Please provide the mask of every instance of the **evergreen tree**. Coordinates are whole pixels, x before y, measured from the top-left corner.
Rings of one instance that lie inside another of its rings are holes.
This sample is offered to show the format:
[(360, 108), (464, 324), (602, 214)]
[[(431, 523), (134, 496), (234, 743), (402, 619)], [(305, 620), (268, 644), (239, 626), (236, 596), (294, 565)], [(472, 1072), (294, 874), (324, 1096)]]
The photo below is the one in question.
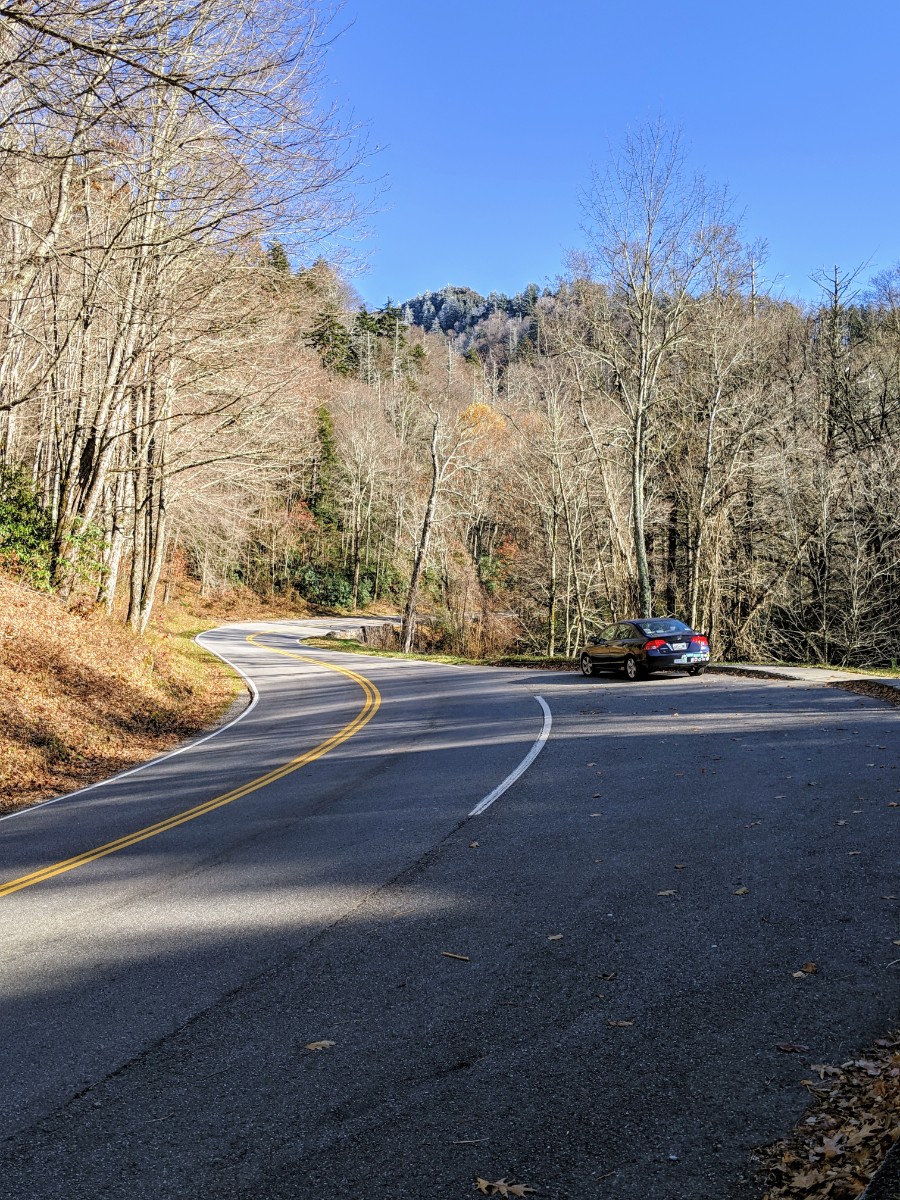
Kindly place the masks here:
[(291, 275), (291, 270), (290, 263), (285, 249), (283, 245), (280, 241), (275, 240), (269, 245), (267, 253), (269, 265), (276, 273), (284, 275)]
[(306, 343), (318, 351), (322, 364), (325, 368), (345, 375), (352, 374), (356, 369), (358, 362), (357, 352), (350, 332), (343, 323), (337, 305), (329, 304), (319, 313), (311, 330), (306, 336)]
[(314, 461), (307, 506), (322, 526), (327, 528), (334, 527), (337, 519), (336, 485), (339, 463), (332, 415), (327, 406), (323, 404), (318, 407), (316, 417), (316, 438), (318, 445), (317, 453)]

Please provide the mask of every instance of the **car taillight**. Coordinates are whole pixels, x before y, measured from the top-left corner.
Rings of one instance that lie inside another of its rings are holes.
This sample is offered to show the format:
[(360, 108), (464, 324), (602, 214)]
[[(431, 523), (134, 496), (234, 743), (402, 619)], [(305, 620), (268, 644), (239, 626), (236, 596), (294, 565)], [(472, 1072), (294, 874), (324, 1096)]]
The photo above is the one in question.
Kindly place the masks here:
[(645, 651), (656, 650), (666, 646), (665, 640), (660, 638), (655, 638), (646, 642), (644, 648)]
[(709, 645), (708, 640), (705, 636), (700, 635), (692, 637), (692, 643), (698, 645), (702, 648), (707, 649)]

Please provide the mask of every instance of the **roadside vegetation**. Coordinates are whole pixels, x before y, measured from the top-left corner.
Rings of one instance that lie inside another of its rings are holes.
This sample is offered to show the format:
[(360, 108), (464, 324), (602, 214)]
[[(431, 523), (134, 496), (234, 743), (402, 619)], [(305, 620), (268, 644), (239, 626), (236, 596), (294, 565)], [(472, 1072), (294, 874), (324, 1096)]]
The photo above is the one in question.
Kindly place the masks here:
[(192, 630), (154, 630), (142, 638), (95, 608), (70, 607), (21, 583), (0, 577), (0, 691), (5, 698), (0, 714), (0, 814), (82, 786), (147, 759), (213, 724), (238, 695), (238, 682), (231, 671), (213, 661), (192, 640)]
[(232, 670), (196, 645), (195, 634), (229, 620), (275, 619), (299, 615), (297, 607), (262, 603), (251, 592), (201, 597), (196, 584), (183, 580), (164, 609), (161, 605), (143, 636), (84, 596), (67, 604), (54, 595), (0, 573), (0, 692), (5, 698), (0, 714), (0, 814), (85, 786), (148, 759), (215, 725), (244, 691), (244, 685)]

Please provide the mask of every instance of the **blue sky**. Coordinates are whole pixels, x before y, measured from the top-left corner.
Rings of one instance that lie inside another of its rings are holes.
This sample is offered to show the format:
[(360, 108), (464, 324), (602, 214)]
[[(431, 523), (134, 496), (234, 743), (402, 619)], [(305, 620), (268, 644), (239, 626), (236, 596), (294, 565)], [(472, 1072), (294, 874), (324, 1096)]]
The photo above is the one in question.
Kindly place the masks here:
[(370, 144), (381, 147), (367, 171), (382, 178), (383, 191), (360, 248), (369, 265), (352, 283), (370, 307), (452, 283), (513, 294), (529, 282), (550, 283), (564, 270), (566, 252), (582, 244), (580, 194), (628, 129), (661, 115), (668, 125), (681, 128), (692, 167), (730, 189), (746, 240), (768, 240), (768, 272), (786, 297), (814, 299), (813, 271), (838, 265), (846, 272), (866, 263), (861, 279), (900, 261), (900, 168), (897, 95), (900, 7), (896, 0), (711, 2), (646, 0), (640, 5), (583, 0), (461, 0), (443, 4), (409, 0), (347, 0), (336, 24), (347, 27), (328, 53), (326, 93), (367, 126)]

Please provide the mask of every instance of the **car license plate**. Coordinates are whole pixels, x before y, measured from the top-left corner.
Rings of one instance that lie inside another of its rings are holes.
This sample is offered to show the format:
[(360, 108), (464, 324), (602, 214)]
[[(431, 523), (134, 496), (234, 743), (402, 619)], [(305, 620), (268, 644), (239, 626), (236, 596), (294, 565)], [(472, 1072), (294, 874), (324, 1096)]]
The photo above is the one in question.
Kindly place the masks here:
[(697, 654), (684, 654), (675, 659), (675, 663), (691, 663), (697, 661), (701, 656)]
[(687, 643), (682, 642), (680, 643), (671, 643), (672, 649), (675, 650), (687, 650)]

